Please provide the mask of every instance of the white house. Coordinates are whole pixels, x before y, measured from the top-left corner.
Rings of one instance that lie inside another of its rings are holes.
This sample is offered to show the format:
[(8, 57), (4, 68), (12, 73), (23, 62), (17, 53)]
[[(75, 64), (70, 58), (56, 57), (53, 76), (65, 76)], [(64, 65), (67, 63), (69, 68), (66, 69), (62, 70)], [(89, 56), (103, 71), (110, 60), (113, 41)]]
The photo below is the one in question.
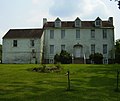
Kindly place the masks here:
[(104, 21), (98, 17), (93, 21), (81, 21), (81, 19), (77, 17), (74, 21), (62, 21), (58, 18), (54, 21), (51, 22), (44, 18), (43, 20), (44, 26), (45, 39), (44, 52), (44, 58), (47, 64), (48, 63), (54, 63), (54, 55), (61, 52), (61, 50), (65, 50), (69, 52), (73, 57), (73, 63), (84, 63), (88, 62), (89, 58), (89, 55), (97, 52), (102, 53), (104, 57), (103, 62), (106, 63), (110, 62), (114, 57), (114, 33), (113, 18), (111, 17), (109, 17), (109, 19)]
[(65, 50), (71, 54), (72, 55), (73, 63), (88, 63), (89, 61), (89, 55), (97, 52), (102, 53), (104, 58), (103, 61), (105, 63), (110, 63), (113, 58), (114, 60), (114, 32), (113, 19), (114, 18), (110, 17), (106, 20), (103, 20), (98, 17), (95, 20), (91, 21), (83, 21), (79, 18), (78, 17), (73, 21), (63, 21), (59, 18), (58, 18), (54, 21), (49, 21), (48, 22), (46, 18), (43, 18), (43, 28), (41, 29), (13, 29), (9, 30), (3, 38), (3, 51), (2, 62), (5, 63), (39, 63), (43, 60), (44, 63), (54, 63), (54, 57), (56, 53), (60, 54), (61, 50)]
[(42, 59), (43, 47), (43, 38), (44, 40), (43, 30), (41, 29), (10, 29), (3, 38), (3, 50), (2, 59), (2, 63), (41, 63)]

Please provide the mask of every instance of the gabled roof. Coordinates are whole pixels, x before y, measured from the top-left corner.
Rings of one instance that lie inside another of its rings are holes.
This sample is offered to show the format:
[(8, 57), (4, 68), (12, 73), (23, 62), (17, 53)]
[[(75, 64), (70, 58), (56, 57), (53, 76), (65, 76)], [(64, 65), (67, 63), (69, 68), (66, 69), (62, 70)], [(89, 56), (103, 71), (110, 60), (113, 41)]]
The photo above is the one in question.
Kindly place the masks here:
[[(73, 21), (61, 21), (61, 28), (75, 28), (75, 22)], [(81, 21), (81, 28), (91, 28), (95, 27), (95, 21)], [(114, 27), (113, 24), (112, 24), (108, 21), (102, 21), (102, 26), (100, 27), (112, 27), (113, 28)], [(54, 22), (48, 22), (44, 25), (44, 29), (49, 28), (54, 28), (55, 27)]]
[(97, 20), (101, 20), (100, 17), (97, 17), (95, 21)]
[(56, 17), (58, 18), (54, 21), (61, 21), (60, 18)]
[(10, 29), (5, 35), (3, 38), (3, 39), (8, 38), (41, 38), (41, 37), (43, 33), (43, 29)]
[(77, 21), (75, 20), (80, 20), (81, 21), (79, 17), (78, 17), (74, 20)]

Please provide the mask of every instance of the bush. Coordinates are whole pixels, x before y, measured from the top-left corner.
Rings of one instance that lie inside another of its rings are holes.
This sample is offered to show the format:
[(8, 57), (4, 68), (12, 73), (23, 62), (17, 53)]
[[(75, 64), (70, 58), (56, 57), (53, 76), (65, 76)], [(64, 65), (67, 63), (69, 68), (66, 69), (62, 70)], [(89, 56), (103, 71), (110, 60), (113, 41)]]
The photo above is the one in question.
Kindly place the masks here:
[(63, 64), (68, 64), (72, 63), (72, 55), (71, 57), (70, 53), (66, 52), (68, 51), (62, 50), (59, 56), (57, 53), (54, 57), (55, 63), (59, 63), (59, 62)]
[(89, 57), (92, 62), (93, 60), (95, 64), (102, 64), (103, 62), (103, 55), (100, 53), (93, 53), (95, 54), (91, 54)]

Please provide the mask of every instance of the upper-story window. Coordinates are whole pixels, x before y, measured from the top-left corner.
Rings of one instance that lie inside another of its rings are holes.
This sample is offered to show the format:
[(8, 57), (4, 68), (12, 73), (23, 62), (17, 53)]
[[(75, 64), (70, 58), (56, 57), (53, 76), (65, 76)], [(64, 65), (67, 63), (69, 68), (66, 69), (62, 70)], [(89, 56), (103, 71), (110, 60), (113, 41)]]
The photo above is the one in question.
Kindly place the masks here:
[(107, 44), (103, 44), (103, 54), (107, 54)]
[(55, 27), (61, 27), (61, 21), (58, 17), (55, 21)]
[(81, 21), (78, 16), (75, 21), (75, 27), (80, 27), (81, 25)]
[(95, 21), (95, 25), (96, 27), (100, 27), (102, 25), (102, 21), (98, 16), (97, 19)]
[(76, 30), (76, 39), (80, 39), (80, 30)]
[(30, 40), (30, 46), (33, 47), (34, 47), (34, 40)]
[(91, 39), (95, 39), (95, 30), (91, 30)]
[(64, 39), (65, 37), (65, 30), (61, 30), (61, 39)]
[(91, 44), (91, 54), (94, 54), (95, 52), (95, 44)]
[(54, 39), (54, 30), (50, 30), (50, 39)]
[(103, 39), (106, 39), (107, 37), (107, 29), (103, 29)]
[(17, 41), (18, 40), (13, 40), (13, 47), (17, 47), (17, 43), (18, 45)]

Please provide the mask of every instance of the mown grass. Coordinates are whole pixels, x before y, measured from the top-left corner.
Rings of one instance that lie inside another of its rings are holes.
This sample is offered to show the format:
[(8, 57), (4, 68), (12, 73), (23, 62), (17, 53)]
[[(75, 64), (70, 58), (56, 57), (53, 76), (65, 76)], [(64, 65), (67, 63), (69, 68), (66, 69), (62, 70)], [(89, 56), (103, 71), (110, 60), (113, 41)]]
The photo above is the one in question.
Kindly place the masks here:
[[(0, 101), (120, 101), (120, 92), (116, 92), (114, 91), (116, 87), (116, 70), (119, 69), (120, 71), (120, 65), (79, 65), (75, 64), (67, 65), (60, 65), (64, 68), (61, 72), (57, 73), (54, 72), (50, 73), (40, 73), (31, 71), (30, 72), (31, 68), (38, 67), (41, 65), (25, 64), (0, 64)], [(67, 88), (67, 76), (65, 75), (68, 69), (70, 70), (71, 88), (70, 92), (66, 90)], [(120, 83), (119, 86), (120, 88)]]

